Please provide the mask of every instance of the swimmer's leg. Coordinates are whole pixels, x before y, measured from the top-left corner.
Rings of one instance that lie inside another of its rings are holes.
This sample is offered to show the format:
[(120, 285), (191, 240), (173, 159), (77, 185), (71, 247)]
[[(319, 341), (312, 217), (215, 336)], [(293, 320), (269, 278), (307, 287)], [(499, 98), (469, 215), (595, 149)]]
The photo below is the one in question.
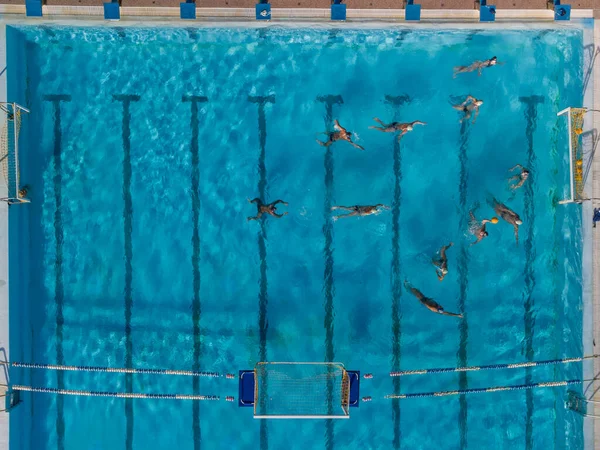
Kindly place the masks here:
[(340, 215), (334, 216), (334, 220), (336, 220), (342, 218), (346, 218), (356, 216), (360, 214), (356, 211), (354, 211), (348, 214), (342, 215)]
[(259, 198), (255, 198), (251, 200), (249, 198), (248, 201), (250, 203), (256, 203), (260, 204), (261, 202), (261, 200)]
[(317, 139), (316, 142), (320, 145), (324, 147), (328, 147), (334, 142), (330, 140), (323, 142)]
[(470, 110), (466, 110), (468, 111), (465, 111), (465, 116), (458, 122), (461, 123), (464, 121), (468, 121), (471, 117), (472, 113)]
[(338, 209), (350, 211), (355, 211), (355, 207), (337, 206), (333, 206), (332, 205), (331, 210), (340, 210)]
[(286, 205), (287, 207), (288, 203), (282, 200), (279, 199), (271, 203), (272, 206), (274, 206), (280, 203)]

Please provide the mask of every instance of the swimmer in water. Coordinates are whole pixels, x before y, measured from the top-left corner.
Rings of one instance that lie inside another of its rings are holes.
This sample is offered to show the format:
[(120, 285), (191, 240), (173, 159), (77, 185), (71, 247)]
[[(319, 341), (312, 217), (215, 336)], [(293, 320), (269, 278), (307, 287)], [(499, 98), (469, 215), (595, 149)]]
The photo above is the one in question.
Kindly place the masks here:
[(382, 204), (377, 204), (372, 206), (361, 206), (359, 205), (347, 207), (345, 206), (333, 206), (330, 210), (341, 210), (350, 211), (350, 213), (341, 215), (333, 216), (334, 221), (340, 218), (345, 218), (357, 216), (363, 216), (374, 215), (380, 213), (384, 209), (391, 209), (387, 206)]
[(465, 73), (472, 72), (476, 70), (478, 71), (478, 76), (481, 76), (483, 68), (491, 67), (498, 64), (496, 56), (494, 56), (488, 60), (482, 61), (476, 61), (468, 66), (458, 66), (454, 68), (454, 78), (461, 73)]
[[(509, 170), (511, 172), (517, 168), (521, 170), (520, 173), (508, 179), (511, 190), (515, 190), (519, 188), (523, 185), (530, 175), (530, 171), (519, 164), (517, 164)], [(510, 184), (513, 181), (518, 181), (518, 182), (514, 184)]]
[(277, 200), (269, 204), (264, 204), (258, 197), (252, 200), (248, 199), (248, 203), (256, 203), (257, 209), (257, 215), (253, 217), (248, 217), (247, 220), (249, 221), (254, 220), (258, 220), (264, 214), (268, 214), (274, 217), (280, 218), (288, 214), (288, 211), (281, 214), (276, 213), (276, 205), (280, 203), (286, 206), (289, 204), (281, 200)]
[(495, 224), (498, 223), (498, 220), (495, 216), (491, 219), (483, 219), (480, 223), (476, 218), (473, 211), (470, 211), (470, 220), (471, 218), (470, 229), (471, 233), (477, 237), (476, 241), (471, 243), (470, 246), (474, 245), (478, 243), (483, 239), (488, 236), (488, 232), (486, 230), (486, 224), (491, 223)]
[(352, 141), (352, 133), (347, 131), (346, 129), (341, 126), (336, 119), (334, 122), (334, 129), (337, 131), (329, 132), (323, 132), (328, 136), (328, 140), (324, 142), (317, 139), (317, 141), (321, 146), (328, 147), (338, 140), (342, 140), (346, 141), (355, 147), (361, 150), (365, 149)]
[(399, 131), (400, 133), (397, 138), (400, 142), (401, 137), (407, 133), (413, 130), (414, 125), (426, 125), (426, 122), (416, 121), (409, 123), (392, 122), (388, 124), (383, 123), (379, 118), (374, 118), (373, 120), (379, 123), (382, 127), (372, 126), (368, 128), (378, 130), (384, 132), (394, 132)]
[(468, 95), (465, 101), (458, 105), (452, 105), (453, 108), (459, 111), (464, 113), (464, 117), (460, 119), (459, 124), (470, 119), (473, 112), (475, 112), (472, 123), (474, 124), (479, 114), (479, 108), (483, 105), (483, 101), (476, 98), (470, 95)]
[(432, 261), (433, 265), (436, 267), (436, 271), (439, 281), (442, 281), (448, 273), (448, 262), (446, 252), (453, 245), (452, 241), (450, 244), (441, 248), (439, 252), (441, 257)]
[(518, 214), (517, 214), (505, 205), (501, 203), (494, 199), (494, 208), (497, 214), (514, 227), (515, 238), (518, 246), (518, 227), (523, 223)]
[(464, 316), (461, 314), (447, 312), (443, 309), (444, 308), (432, 299), (425, 297), (419, 290), (411, 286), (409, 282), (406, 279), (404, 283), (406, 289), (411, 293), (426, 307), (431, 311), (437, 313), (444, 315), (462, 318)]

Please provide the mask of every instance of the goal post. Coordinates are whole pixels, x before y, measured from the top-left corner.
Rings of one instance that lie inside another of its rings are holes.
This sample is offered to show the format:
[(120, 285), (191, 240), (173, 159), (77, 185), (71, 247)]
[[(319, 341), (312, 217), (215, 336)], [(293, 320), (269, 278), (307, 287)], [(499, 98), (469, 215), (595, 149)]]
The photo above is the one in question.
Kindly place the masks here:
[(19, 204), (30, 203), (26, 196), (26, 192), (20, 184), (19, 151), (19, 141), (22, 118), (23, 113), (29, 113), (29, 110), (16, 103), (4, 102), (0, 102), (0, 158), (4, 183), (7, 190), (6, 197), (0, 199), (10, 204)]
[(299, 362), (258, 362), (254, 369), (254, 419), (349, 419), (350, 395), (350, 379), (348, 373), (343, 364), (339, 363)]
[(568, 138), (569, 152), (570, 198), (559, 201), (560, 204), (573, 203), (580, 203), (587, 200), (584, 190), (583, 159), (583, 149), (581, 135), (583, 132), (583, 126), (584, 118), (587, 108), (577, 108), (569, 107), (557, 113), (557, 116), (567, 115)]

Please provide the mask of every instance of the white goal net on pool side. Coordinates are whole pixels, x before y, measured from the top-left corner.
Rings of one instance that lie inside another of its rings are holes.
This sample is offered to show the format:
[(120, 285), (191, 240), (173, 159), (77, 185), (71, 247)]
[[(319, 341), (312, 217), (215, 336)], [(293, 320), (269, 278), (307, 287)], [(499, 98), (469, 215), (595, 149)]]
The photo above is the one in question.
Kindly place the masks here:
[(570, 177), (570, 198), (564, 199), (558, 202), (562, 204), (569, 203), (581, 203), (582, 201), (589, 200), (584, 193), (584, 184), (583, 151), (582, 138), (584, 118), (587, 108), (575, 108), (569, 107), (557, 113), (558, 116), (567, 115), (567, 119), (569, 146), (570, 165), (569, 169)]
[(282, 362), (261, 362), (255, 366), (255, 390), (254, 417), (260, 419), (284, 418), (327, 419), (349, 418), (350, 383), (347, 371), (341, 363), (304, 363)]
[(19, 161), (19, 139), (23, 112), (29, 113), (29, 110), (15, 103), (0, 102), (0, 157), (3, 182), (6, 189), (6, 197), (0, 199), (8, 202), (12, 204), (25, 203), (29, 202), (25, 197), (25, 193), (21, 191)]

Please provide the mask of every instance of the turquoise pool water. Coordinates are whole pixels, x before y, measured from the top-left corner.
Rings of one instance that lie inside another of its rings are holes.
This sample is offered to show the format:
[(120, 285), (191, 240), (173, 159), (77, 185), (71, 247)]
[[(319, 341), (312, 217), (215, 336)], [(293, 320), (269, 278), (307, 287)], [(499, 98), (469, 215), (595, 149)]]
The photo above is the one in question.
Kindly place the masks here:
[[(31, 205), (10, 208), (11, 359), (18, 361), (75, 365), (212, 370), (223, 373), (252, 368), (257, 361), (340, 361), (350, 369), (373, 373), (374, 379), (361, 381), (361, 396), (372, 396), (344, 421), (256, 421), (251, 411), (224, 401), (225, 395), (237, 395), (236, 381), (141, 375), (135, 376), (12, 370), (12, 383), (79, 389), (220, 395), (220, 402), (102, 399), (28, 395), (11, 416), (12, 449), (252, 449), (583, 448), (583, 419), (563, 410), (564, 389), (394, 401), (382, 398), (389, 394), (581, 378), (581, 365), (390, 379), (389, 371), (581, 356), (581, 224), (577, 207), (556, 207), (556, 201), (566, 196), (568, 182), (565, 122), (556, 112), (582, 103), (583, 42), (581, 29), (476, 32), (389, 29), (339, 30), (301, 28), (221, 29), (8, 27), (8, 97), (33, 111), (23, 122), (21, 182), (30, 186)], [(471, 248), (467, 212), (478, 205), (477, 217), (492, 217), (491, 197), (506, 203), (523, 218), (518, 247), (509, 224), (489, 225), (489, 237)], [(356, 133), (364, 153), (341, 141), (326, 150), (314, 141), (334, 118)], [(332, 222), (329, 206), (384, 203), (392, 208), (377, 216)], [(431, 314), (401, 287), (405, 278), (450, 311), (463, 311), (465, 320)], [(256, 210), (245, 198), (289, 201), (286, 218), (246, 222)], [(426, 121), (396, 145), (393, 135), (370, 130), (375, 116), (387, 121)], [(462, 125), (451, 104), (469, 94), (485, 100), (476, 124)], [(513, 194), (507, 188), (508, 169), (519, 162), (533, 170), (530, 182)], [(505, 64), (452, 79), (452, 67), (495, 56)], [(448, 277), (439, 283), (429, 259), (451, 240)]]

